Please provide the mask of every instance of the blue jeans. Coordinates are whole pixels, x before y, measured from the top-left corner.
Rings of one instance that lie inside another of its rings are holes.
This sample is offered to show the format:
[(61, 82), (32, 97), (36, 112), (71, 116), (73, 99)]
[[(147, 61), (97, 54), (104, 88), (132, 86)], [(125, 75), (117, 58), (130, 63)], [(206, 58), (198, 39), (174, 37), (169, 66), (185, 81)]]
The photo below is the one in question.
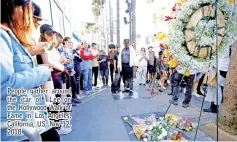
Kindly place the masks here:
[(109, 71), (108, 67), (107, 69), (101, 70), (100, 69), (100, 73), (102, 78), (103, 85), (108, 85)]
[(80, 64), (75, 64), (74, 67), (75, 72), (76, 72), (75, 76), (76, 80), (76, 94), (80, 94), (80, 83), (81, 73), (81, 69)]
[(82, 73), (84, 77), (84, 82), (83, 80), (84, 88), (84, 93), (88, 94), (91, 90), (92, 92), (92, 69), (85, 69), (87, 70), (82, 70)]

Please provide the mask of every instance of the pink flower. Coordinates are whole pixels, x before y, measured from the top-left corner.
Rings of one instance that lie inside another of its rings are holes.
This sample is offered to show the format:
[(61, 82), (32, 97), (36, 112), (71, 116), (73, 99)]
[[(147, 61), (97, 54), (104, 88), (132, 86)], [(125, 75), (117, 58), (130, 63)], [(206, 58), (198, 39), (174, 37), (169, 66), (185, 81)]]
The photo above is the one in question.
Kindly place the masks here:
[(172, 9), (172, 11), (174, 11), (175, 13), (176, 9), (176, 3), (175, 5)]

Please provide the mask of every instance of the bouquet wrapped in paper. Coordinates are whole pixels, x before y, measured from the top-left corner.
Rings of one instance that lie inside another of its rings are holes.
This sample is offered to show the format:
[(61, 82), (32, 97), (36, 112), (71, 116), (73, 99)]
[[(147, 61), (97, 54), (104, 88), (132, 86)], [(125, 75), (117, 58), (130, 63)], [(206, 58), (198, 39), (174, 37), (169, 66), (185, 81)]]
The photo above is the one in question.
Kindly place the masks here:
[(175, 127), (177, 126), (180, 118), (178, 116), (171, 114), (166, 114), (165, 119), (168, 125)]
[(168, 129), (167, 125), (158, 121), (158, 122), (153, 123), (150, 127), (149, 125), (149, 127), (141, 137), (142, 140), (145, 141), (159, 141), (164, 140), (168, 133), (167, 130)]
[(171, 140), (178, 141), (182, 140), (183, 136), (181, 132), (179, 131), (174, 131), (170, 134), (170, 138), (169, 139)]
[(188, 120), (186, 120), (182, 118), (179, 120), (178, 127), (178, 128), (182, 129), (186, 131), (193, 131), (195, 128), (194, 124), (190, 121)]

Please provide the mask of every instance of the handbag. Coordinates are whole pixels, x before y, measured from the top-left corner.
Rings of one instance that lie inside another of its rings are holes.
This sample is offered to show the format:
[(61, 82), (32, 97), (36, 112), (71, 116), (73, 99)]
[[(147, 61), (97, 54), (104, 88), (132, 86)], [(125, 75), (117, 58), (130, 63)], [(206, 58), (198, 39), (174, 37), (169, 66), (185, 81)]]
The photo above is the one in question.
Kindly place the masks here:
[(51, 74), (53, 81), (57, 79), (59, 75), (60, 76), (62, 73), (62, 72), (58, 70), (53, 68), (53, 72), (52, 70)]

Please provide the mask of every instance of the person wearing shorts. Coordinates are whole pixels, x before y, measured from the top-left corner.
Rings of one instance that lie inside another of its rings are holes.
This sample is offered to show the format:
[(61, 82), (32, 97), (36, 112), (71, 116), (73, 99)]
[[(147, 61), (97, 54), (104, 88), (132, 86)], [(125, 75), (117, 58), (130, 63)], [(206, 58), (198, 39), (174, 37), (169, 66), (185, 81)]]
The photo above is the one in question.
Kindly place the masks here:
[(160, 65), (161, 73), (161, 78), (159, 82), (159, 84), (163, 89), (167, 89), (166, 88), (164, 85), (166, 80), (167, 81), (168, 81), (168, 77), (169, 65), (168, 63), (170, 59), (169, 51), (168, 48), (166, 48), (162, 55), (161, 60), (161, 67)]
[(147, 83), (149, 83), (151, 81), (153, 73), (154, 73), (154, 69), (155, 59), (155, 53), (153, 52), (153, 48), (154, 47), (150, 46), (148, 48), (148, 69), (147, 67), (148, 72)]

